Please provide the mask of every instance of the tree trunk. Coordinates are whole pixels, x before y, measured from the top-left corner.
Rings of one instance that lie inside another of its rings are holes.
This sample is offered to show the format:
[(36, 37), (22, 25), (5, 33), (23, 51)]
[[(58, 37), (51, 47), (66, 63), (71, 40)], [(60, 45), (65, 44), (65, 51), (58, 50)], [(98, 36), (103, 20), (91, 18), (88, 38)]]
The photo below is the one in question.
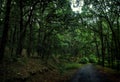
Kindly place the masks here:
[(109, 45), (110, 41), (109, 43), (108, 38), (106, 35), (106, 41), (107, 47), (106, 45), (107, 49), (107, 51), (108, 59), (107, 57), (108, 63), (109, 68), (111, 63), (110, 57), (111, 59), (111, 55), (110, 50), (111, 52), (110, 47), (110, 43)]
[(3, 60), (5, 48), (7, 42), (9, 27), (10, 29), (9, 22), (10, 17), (10, 13), (11, 7), (10, 9), (11, 5), (11, 1), (13, 0), (7, 0), (6, 5), (6, 6), (5, 19), (4, 17), (5, 21), (4, 19), (4, 25), (2, 37), (0, 45), (0, 61), (2, 61)]
[(100, 55), (98, 45), (95, 34), (94, 32), (95, 39), (96, 51), (98, 58), (98, 63), (100, 63)]
[(23, 43), (21, 39), (22, 39), (21, 35), (23, 30), (23, 0), (19, 0), (19, 4), (20, 12), (20, 23), (19, 21), (20, 25), (20, 32), (18, 42), (16, 54), (19, 58), (21, 55), (22, 47), (22, 43)]
[(32, 21), (29, 26), (30, 33), (29, 34), (29, 40), (28, 44), (29, 42), (28, 46), (29, 45), (27, 50), (28, 56), (29, 58), (32, 51)]
[(10, 52), (12, 53), (10, 53), (12, 57), (13, 57), (14, 52), (13, 54), (15, 43), (16, 42), (15, 39), (16, 39), (15, 36), (17, 28), (15, 24), (14, 31), (12, 37), (12, 41), (11, 42), (12, 46), (11, 47), (11, 51)]
[(100, 36), (101, 44), (101, 48), (102, 60), (102, 66), (104, 66), (104, 62), (105, 54), (104, 42), (103, 29), (102, 24), (102, 20), (100, 18), (100, 27), (99, 25), (100, 31)]
[(107, 21), (110, 29), (111, 29), (113, 41), (114, 45), (115, 43), (114, 52), (115, 55), (113, 56), (116, 57), (117, 61), (117, 68), (119, 71), (119, 65), (120, 55), (119, 57), (120, 51), (119, 53), (120, 48), (119, 47), (120, 43), (119, 40), (120, 42), (119, 37), (119, 21), (117, 21), (117, 33), (114, 28), (114, 27), (113, 23), (114, 25), (113, 21), (110, 21), (107, 17), (106, 19)]

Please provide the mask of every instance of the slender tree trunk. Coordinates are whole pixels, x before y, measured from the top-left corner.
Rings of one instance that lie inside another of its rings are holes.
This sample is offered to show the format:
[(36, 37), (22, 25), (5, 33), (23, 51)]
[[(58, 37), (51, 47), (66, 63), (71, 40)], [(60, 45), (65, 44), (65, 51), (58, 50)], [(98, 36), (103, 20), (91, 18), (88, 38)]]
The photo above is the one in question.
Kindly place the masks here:
[(10, 9), (11, 5), (11, 1), (13, 0), (7, 0), (6, 5), (6, 9), (5, 16), (4, 25), (2, 37), (0, 45), (0, 61), (2, 61), (3, 60), (5, 48), (7, 42), (9, 27), (10, 29), (9, 21), (10, 17), (10, 13), (11, 7)]
[(100, 34), (101, 44), (101, 48), (102, 60), (102, 66), (104, 66), (104, 62), (105, 54), (104, 42), (103, 29), (102, 24), (102, 20), (100, 18), (100, 27), (99, 25), (100, 30)]
[(118, 35), (117, 33), (118, 37), (118, 39), (117, 37), (118, 41), (118, 69), (120, 72), (120, 27), (119, 16), (118, 15), (117, 24)]
[(101, 43), (102, 49), (101, 47), (102, 53), (102, 66), (104, 66), (105, 53), (104, 42), (103, 36), (101, 36)]
[(119, 18), (120, 18), (118, 14), (117, 23), (117, 39), (116, 37), (118, 44), (117, 43), (118, 49), (117, 47), (118, 51), (117, 58), (118, 59), (117, 64), (117, 68), (119, 72), (120, 68), (120, 27)]
[(29, 58), (32, 51), (32, 21), (29, 26), (30, 31), (29, 36), (29, 40), (28, 44), (29, 42), (28, 46), (29, 45), (27, 50), (28, 56)]
[(98, 58), (98, 63), (100, 63), (100, 55), (98, 45), (95, 34), (94, 32), (95, 39), (96, 51)]
[(110, 67), (110, 63), (111, 63), (110, 59), (111, 55), (110, 51), (110, 47), (107, 35), (106, 37), (106, 41), (107, 47), (107, 51), (108, 59), (107, 57), (108, 63), (109, 68)]
[(0, 16), (2, 12), (2, 8), (3, 0), (0, 0)]
[(21, 55), (22, 47), (22, 43), (23, 43), (21, 39), (22, 39), (21, 35), (23, 30), (23, 0), (19, 0), (19, 4), (20, 14), (20, 23), (19, 21), (20, 25), (20, 32), (18, 42), (16, 54), (19, 58)]
[(113, 36), (112, 38), (111, 45), (110, 49), (111, 47), (111, 67), (114, 68), (114, 49), (115, 45), (114, 47)]
[(15, 24), (14, 31), (12, 37), (11, 45), (12, 43), (11, 52), (10, 50), (12, 58), (13, 56), (14, 52), (13, 54), (15, 43), (16, 39), (15, 41), (16, 37), (15, 39), (16, 30), (17, 28)]

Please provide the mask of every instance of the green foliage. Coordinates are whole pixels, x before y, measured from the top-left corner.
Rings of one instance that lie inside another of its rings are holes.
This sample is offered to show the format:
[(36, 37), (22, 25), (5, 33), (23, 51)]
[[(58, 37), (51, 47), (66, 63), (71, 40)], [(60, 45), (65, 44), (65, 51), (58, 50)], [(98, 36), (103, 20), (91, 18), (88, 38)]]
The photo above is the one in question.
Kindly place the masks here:
[(57, 66), (58, 70), (59, 70), (60, 74), (64, 74), (66, 71), (76, 69), (80, 68), (82, 65), (81, 64), (72, 62), (68, 63), (63, 62)]
[(89, 58), (89, 62), (92, 63), (97, 63), (97, 59), (95, 55), (91, 55), (87, 58)]
[(85, 64), (89, 62), (89, 59), (86, 57), (82, 57), (84, 58), (81, 58), (79, 63)]
[[(105, 0), (102, 2), (102, 0), (94, 1), (96, 0), (90, 0), (84, 1), (84, 4), (81, 13), (73, 12), (71, 7), (70, 0), (34, 0), (35, 1), (29, 0), (10, 0), (12, 4), (12, 5), (9, 4), (10, 7), (6, 4), (4, 4), (8, 1), (2, 0), (1, 0), (0, 5), (0, 12), (1, 10), (0, 17), (0, 47), (2, 52), (5, 51), (4, 56), (6, 61), (11, 61), (15, 60), (22, 64), (26, 63), (27, 59), (23, 57), (23, 59), (21, 53), (23, 49), (26, 49), (26, 56), (31, 56), (30, 54), (34, 55), (35, 52), (37, 56), (41, 56), (41, 58), (48, 58), (53, 54), (57, 55), (59, 61), (63, 63), (64, 62), (77, 62), (82, 63), (84, 64), (89, 62), (92, 63), (97, 63), (97, 57), (104, 62), (98, 62), (107, 65), (109, 61), (105, 61), (108, 59), (113, 63), (118, 66), (119, 66), (119, 61), (115, 61), (119, 59), (119, 34), (120, 36), (119, 27), (119, 12), (118, 5), (113, 3), (117, 3), (117, 1), (111, 0), (109, 2)], [(70, 64), (72, 63), (64, 65), (60, 65), (59, 68), (61, 71), (65, 69), (69, 69), (76, 68), (79, 66), (76, 64)], [(8, 51), (2, 50), (4, 48), (1, 48), (1, 44), (5, 44), (3, 46), (3, 47), (8, 46), (9, 50)], [(6, 9), (6, 8), (10, 8), (7, 11), (10, 11), (10, 14), (6, 13)], [(89, 54), (97, 54), (95, 53), (99, 54), (97, 56), (91, 55)], [(3, 37), (2, 38), (3, 35), (4, 34), (9, 36)], [(2, 20), (6, 17), (9, 19), (5, 20)], [(91, 56), (84, 57), (86, 54)], [(114, 19), (109, 17), (114, 16)], [(6, 31), (7, 32), (3, 31), (6, 27)], [(5, 43), (4, 42), (4, 40), (8, 40)], [(7, 15), (11, 15), (8, 18)], [(41, 47), (38, 47), (40, 43)], [(3, 23), (9, 23), (7, 24), (3, 25), (5, 24)], [(101, 58), (105, 58), (106, 59), (101, 59)], [(5, 25), (7, 25), (7, 29), (6, 26)]]

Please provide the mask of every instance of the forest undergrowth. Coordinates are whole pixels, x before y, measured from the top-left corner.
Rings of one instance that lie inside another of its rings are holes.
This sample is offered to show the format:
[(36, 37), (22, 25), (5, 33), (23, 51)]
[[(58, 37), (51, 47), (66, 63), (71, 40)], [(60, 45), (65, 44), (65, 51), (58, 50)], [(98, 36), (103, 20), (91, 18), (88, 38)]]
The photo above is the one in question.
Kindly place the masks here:
[(12, 82), (61, 82), (65, 81), (67, 82), (78, 69), (79, 68), (83, 65), (81, 64), (72, 62), (68, 62), (68, 61), (61, 59), (63, 60), (59, 60), (56, 58), (52, 58), (47, 60), (47, 62), (40, 60), (40, 58), (18, 58), (16, 62), (7, 62), (9, 61), (4, 62), (4, 65), (0, 65), (0, 70), (1, 74), (3, 74), (0, 78), (3, 81), (0, 81), (1, 82), (9, 82), (7, 81)]

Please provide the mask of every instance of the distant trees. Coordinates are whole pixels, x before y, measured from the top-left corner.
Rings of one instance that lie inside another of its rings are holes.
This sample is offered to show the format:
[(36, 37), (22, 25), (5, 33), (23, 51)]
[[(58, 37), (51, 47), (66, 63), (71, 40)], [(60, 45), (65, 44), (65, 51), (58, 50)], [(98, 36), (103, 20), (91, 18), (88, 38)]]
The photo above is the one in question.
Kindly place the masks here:
[[(120, 20), (119, 17), (120, 13), (119, 15), (118, 13), (120, 9), (120, 6), (119, 8), (118, 3), (120, 3), (118, 0), (108, 0), (110, 1), (106, 0), (85, 0), (85, 3), (84, 8), (87, 9), (88, 9), (88, 13), (89, 17), (88, 18), (86, 17), (87, 19), (91, 19), (90, 21), (92, 22), (93, 20), (93, 23), (88, 23), (90, 22), (86, 21), (88, 25), (89, 29), (93, 30), (95, 34), (95, 35), (99, 35), (99, 40), (100, 38), (101, 45), (99, 45), (100, 46), (101, 46), (102, 65), (106, 64), (105, 61), (107, 61), (109, 65), (110, 66), (114, 67), (113, 64), (114, 62), (114, 66), (116, 63), (117, 69), (119, 69), (120, 57), (118, 54), (120, 54), (119, 52), (119, 48), (120, 49), (118, 45), (120, 44), (119, 41), (120, 39), (119, 38), (120, 32), (119, 34), (120, 29), (119, 29), (120, 27), (119, 26), (120, 22), (117, 22)], [(98, 44), (97, 46), (96, 49), (98, 52)]]

